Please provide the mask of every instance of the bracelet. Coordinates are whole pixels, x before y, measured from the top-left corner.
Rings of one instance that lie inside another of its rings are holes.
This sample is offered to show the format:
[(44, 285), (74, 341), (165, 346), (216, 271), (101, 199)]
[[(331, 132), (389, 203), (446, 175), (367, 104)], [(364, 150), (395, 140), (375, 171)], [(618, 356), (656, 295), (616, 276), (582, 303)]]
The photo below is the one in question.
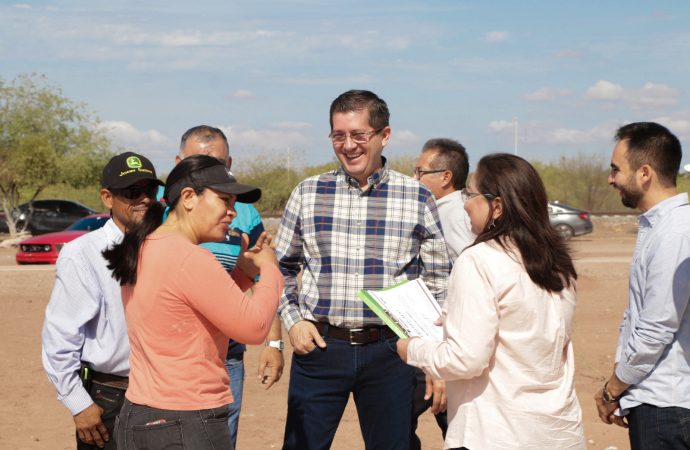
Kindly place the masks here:
[(617, 396), (613, 396), (608, 390), (608, 381), (603, 385), (602, 396), (604, 401), (610, 404), (618, 403), (619, 400), (622, 395)]

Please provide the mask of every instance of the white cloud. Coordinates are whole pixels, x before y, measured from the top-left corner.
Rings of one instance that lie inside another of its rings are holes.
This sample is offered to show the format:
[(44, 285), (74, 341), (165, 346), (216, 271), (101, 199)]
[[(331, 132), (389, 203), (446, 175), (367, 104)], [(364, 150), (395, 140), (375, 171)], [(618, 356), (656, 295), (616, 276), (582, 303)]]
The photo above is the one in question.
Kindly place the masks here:
[(667, 127), (673, 133), (682, 140), (690, 139), (690, 110), (686, 110), (682, 111), (679, 111), (666, 115), (656, 117), (651, 120), (657, 122)]
[(177, 141), (154, 129), (144, 130), (140, 130), (130, 123), (123, 121), (102, 121), (99, 126), (113, 142), (116, 146), (120, 147), (123, 151), (132, 151), (142, 154), (150, 159), (156, 168), (159, 175), (164, 172), (168, 171), (172, 166), (174, 162), (174, 158), (177, 153), (178, 147)]
[(391, 141), (397, 144), (401, 144), (401, 145), (419, 142), (420, 138), (413, 132), (409, 130), (393, 130), (391, 137)]
[(275, 128), (286, 130), (299, 130), (311, 128), (314, 126), (310, 123), (306, 122), (282, 121), (284, 122), (279, 122), (275, 124)]
[(605, 80), (599, 80), (586, 91), (584, 98), (587, 100), (620, 100), (624, 98), (625, 90), (622, 86)]
[(602, 101), (612, 103), (619, 102), (630, 106), (636, 109), (655, 108), (672, 106), (677, 104), (680, 91), (667, 85), (649, 82), (645, 83), (641, 88), (625, 88), (621, 85), (604, 80), (600, 80), (588, 89), (584, 95), (584, 100)]
[(253, 98), (255, 97), (255, 93), (253, 91), (240, 89), (232, 93), (232, 97), (238, 98), (241, 99), (248, 99)]
[(493, 121), (489, 123), (489, 130), (495, 133), (501, 134), (507, 131), (513, 132), (515, 126), (513, 121), (501, 120), (496, 120), (498, 121)]
[(511, 36), (509, 32), (505, 31), (492, 31), (486, 33), (485, 36), (486, 41), (492, 43), (504, 42), (510, 39)]
[(18, 9), (32, 9), (32, 6), (28, 4), (13, 4), (12, 7)]
[(678, 103), (678, 99), (679, 91), (666, 85), (648, 82), (641, 88), (632, 93), (630, 100), (638, 107), (653, 107), (672, 106)]
[(558, 89), (545, 87), (537, 90), (531, 93), (524, 95), (523, 98), (528, 101), (550, 101), (554, 100), (558, 98), (567, 97), (572, 95), (571, 91), (567, 89)]
[(310, 139), (298, 129), (292, 128), (271, 127), (262, 129), (252, 128), (239, 125), (231, 125), (220, 128), (227, 134), (233, 158), (240, 158), (249, 152), (262, 151), (284, 150), (289, 148), (296, 149), (304, 149), (306, 145), (310, 142)]
[[(539, 122), (532, 121), (518, 123), (518, 138), (520, 143), (535, 144), (558, 144), (563, 145), (596, 143), (610, 141), (613, 132), (619, 124), (608, 122), (586, 129), (581, 129), (553, 126)], [(494, 134), (512, 138), (514, 131), (514, 125), (513, 121), (503, 120), (497, 120), (489, 123), (489, 130)]]

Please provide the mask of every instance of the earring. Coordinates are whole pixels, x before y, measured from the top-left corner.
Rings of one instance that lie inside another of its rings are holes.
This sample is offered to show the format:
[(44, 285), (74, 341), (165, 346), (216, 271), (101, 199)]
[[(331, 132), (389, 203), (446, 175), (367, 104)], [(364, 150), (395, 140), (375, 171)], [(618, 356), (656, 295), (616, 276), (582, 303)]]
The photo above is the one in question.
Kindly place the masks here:
[(488, 229), (491, 230), (493, 230), (496, 226), (495, 221), (496, 220), (492, 218), (492, 219), (489, 225), (488, 224)]

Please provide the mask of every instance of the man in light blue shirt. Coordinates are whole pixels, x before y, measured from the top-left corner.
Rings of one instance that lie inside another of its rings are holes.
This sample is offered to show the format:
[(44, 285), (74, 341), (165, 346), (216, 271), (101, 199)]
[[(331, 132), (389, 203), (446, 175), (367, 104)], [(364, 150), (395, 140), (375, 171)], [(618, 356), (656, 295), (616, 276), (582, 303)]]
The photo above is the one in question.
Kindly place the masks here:
[(101, 251), (121, 241), (128, 226), (140, 221), (153, 201), (160, 182), (150, 161), (143, 156), (128, 152), (113, 157), (103, 169), (100, 197), (105, 207), (111, 211), (111, 217), (102, 228), (84, 235), (66, 244), (60, 252), (56, 267), (56, 279), (46, 312), (42, 336), (42, 359), (48, 378), (57, 390), (58, 397), (73, 416), (77, 435), (77, 449), (116, 448), (112, 439), (114, 421), (122, 405), (129, 371), (129, 344), (121, 297), (121, 286), (113, 278)]
[(676, 180), (682, 156), (681, 145), (677, 138), (662, 126), (655, 123), (634, 123), (621, 127), (617, 132), (608, 181), (618, 191), (625, 206), (641, 210), (638, 235), (630, 272), (629, 301), (620, 330), (613, 374), (595, 398), (601, 421), (629, 427), (631, 449), (690, 449), (690, 310), (690, 207), (687, 193), (678, 194)]

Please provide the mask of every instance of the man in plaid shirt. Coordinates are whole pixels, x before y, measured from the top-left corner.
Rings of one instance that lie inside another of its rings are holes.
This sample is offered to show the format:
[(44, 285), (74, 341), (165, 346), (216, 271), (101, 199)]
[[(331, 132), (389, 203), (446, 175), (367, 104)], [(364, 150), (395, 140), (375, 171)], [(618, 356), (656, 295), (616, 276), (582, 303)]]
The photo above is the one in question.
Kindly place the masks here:
[[(396, 336), (356, 295), (359, 289), (382, 289), (401, 281), (422, 278), (440, 303), (444, 300), (450, 264), (433, 196), (420, 182), (388, 168), (381, 152), (390, 139), (389, 112), (385, 102), (370, 91), (348, 91), (334, 100), (330, 108), (331, 139), (340, 167), (336, 170), (306, 179), (294, 189), (286, 207), (277, 236), (277, 254), (285, 279), (285, 290), (278, 310), (294, 349), (288, 395), (288, 414), (285, 433), (284, 449), (326, 449), (330, 447), (350, 393), (354, 395), (366, 448), (409, 449), (415, 370), (398, 359), (395, 348)], [(301, 269), (301, 286), (297, 281)]]

